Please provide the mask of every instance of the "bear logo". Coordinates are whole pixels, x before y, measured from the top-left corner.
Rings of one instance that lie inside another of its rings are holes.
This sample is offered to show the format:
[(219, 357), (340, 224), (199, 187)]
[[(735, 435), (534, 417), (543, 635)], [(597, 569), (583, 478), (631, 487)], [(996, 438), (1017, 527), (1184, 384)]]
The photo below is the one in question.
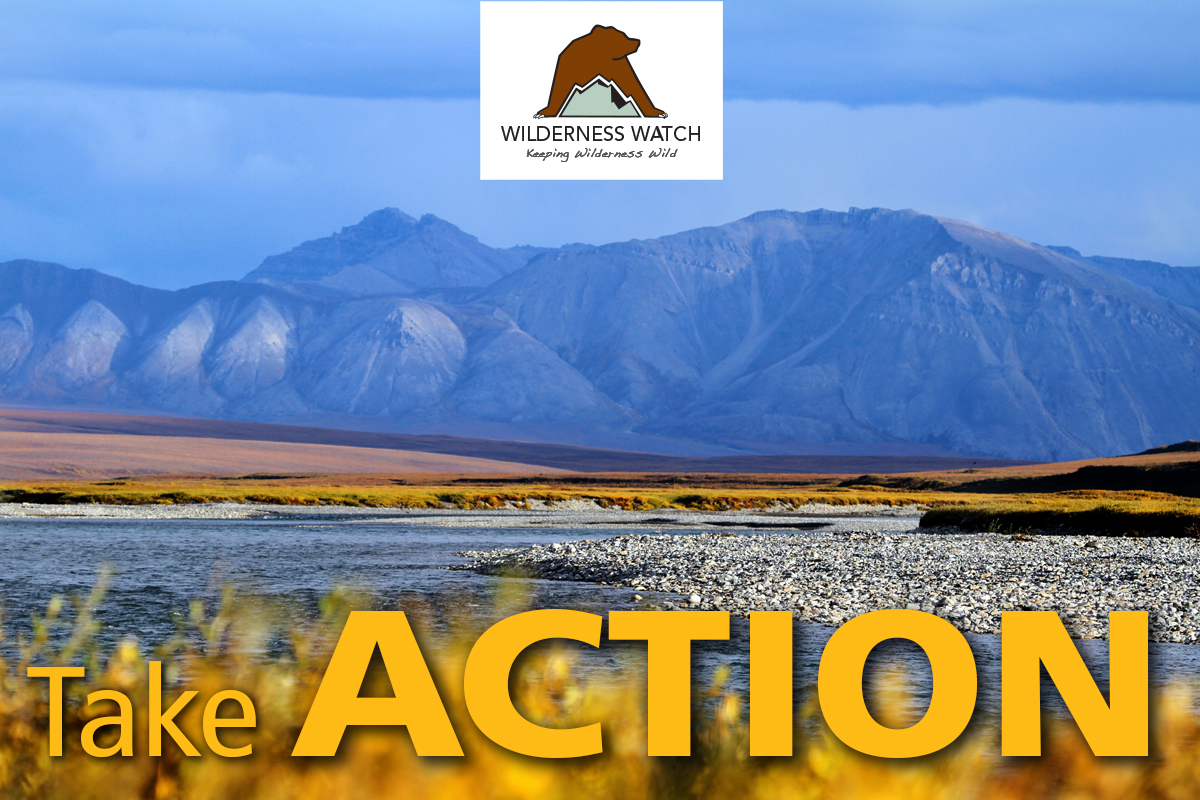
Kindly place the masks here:
[(632, 116), (666, 118), (667, 114), (653, 104), (626, 57), (638, 51), (640, 40), (631, 38), (615, 27), (595, 25), (589, 33), (570, 42), (558, 56), (548, 103), (534, 118), (563, 116), (570, 117)]

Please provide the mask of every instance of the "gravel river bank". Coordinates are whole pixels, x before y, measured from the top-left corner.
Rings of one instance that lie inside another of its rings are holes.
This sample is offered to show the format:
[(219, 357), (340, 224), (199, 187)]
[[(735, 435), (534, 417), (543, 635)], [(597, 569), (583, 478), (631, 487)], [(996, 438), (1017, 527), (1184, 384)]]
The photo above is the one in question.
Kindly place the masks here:
[(859, 614), (885, 608), (914, 608), (939, 615), (964, 632), (999, 634), (1002, 610), (1055, 610), (1074, 639), (1107, 638), (1109, 610), (1144, 609), (1150, 611), (1150, 639), (1161, 642), (1196, 643), (1200, 638), (1197, 597), (1200, 574), (1200, 541), (1176, 538), (1101, 538), (1086, 536), (1019, 536), (967, 533), (954, 529), (877, 530), (851, 523), (845, 529), (782, 533), (631, 534), (608, 539), (554, 543), (522, 548), (460, 553), (473, 560), (471, 568), (487, 574), (521, 573), (542, 578), (599, 583), (626, 587), (650, 608), (726, 609), (739, 616), (758, 609), (791, 609), (799, 620), (836, 626)]

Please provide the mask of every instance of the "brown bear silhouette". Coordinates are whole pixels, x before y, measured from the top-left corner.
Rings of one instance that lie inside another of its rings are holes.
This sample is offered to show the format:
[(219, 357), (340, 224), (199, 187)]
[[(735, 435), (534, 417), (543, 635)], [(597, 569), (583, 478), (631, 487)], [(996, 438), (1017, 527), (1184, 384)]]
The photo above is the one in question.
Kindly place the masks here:
[(589, 33), (570, 42), (558, 57), (548, 104), (534, 118), (557, 116), (576, 85), (583, 87), (598, 76), (617, 84), (623, 93), (633, 99), (644, 116), (665, 118), (668, 114), (654, 106), (626, 57), (639, 49), (640, 41), (629, 37), (615, 27), (595, 25)]

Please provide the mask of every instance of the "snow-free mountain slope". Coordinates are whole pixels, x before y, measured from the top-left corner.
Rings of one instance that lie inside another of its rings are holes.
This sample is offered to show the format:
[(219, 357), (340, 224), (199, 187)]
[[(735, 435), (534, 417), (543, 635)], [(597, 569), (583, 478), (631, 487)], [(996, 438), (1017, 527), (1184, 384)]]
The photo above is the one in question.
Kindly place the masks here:
[(1175, 302), (1200, 310), (1200, 267), (1174, 267), (1156, 262), (1094, 256), (1083, 260), (1115, 275), (1119, 276), (1144, 287)]
[[(848, 302), (866, 285), (889, 280), (886, 274), (859, 270), (863, 250), (887, 247), (888, 231), (876, 231), (869, 241), (844, 243), (839, 254), (845, 258), (834, 275), (814, 270), (814, 254), (838, 248), (841, 232), (821, 226), (818, 218), (767, 211), (722, 227), (701, 229), (654, 240), (623, 243), (567, 253), (546, 254), (490, 288), (483, 298), (509, 311), (520, 326), (571, 362), (614, 399), (647, 414), (661, 408), (680, 408), (694, 401), (697, 394), (752, 366), (780, 326), (790, 327), (792, 339), (800, 344), (817, 339), (840, 319)], [(883, 261), (888, 274), (903, 270), (907, 254)], [(832, 281), (845, 282), (844, 299), (833, 298), (840, 292), (820, 290)], [(805, 301), (815, 293), (835, 302), (816, 306)], [(818, 226), (817, 236), (809, 235), (810, 224)]]
[(1197, 322), (1190, 310), (1095, 267), (997, 232), (909, 212), (765, 212), (722, 227), (573, 253), (542, 256), (489, 289), (486, 295), (612, 397), (650, 417), (648, 429), (672, 435), (694, 435), (731, 444), (778, 441), (921, 441), (964, 452), (1072, 457), (1128, 451), (1144, 440), (1171, 440), (1200, 422), (1186, 398), (1197, 386)]
[(0, 263), (0, 401), (153, 410), (220, 418), (446, 432), (628, 446), (635, 441), (665, 452), (712, 448), (748, 452), (951, 452), (1029, 459), (1067, 459), (1138, 451), (1166, 442), (1200, 437), (1200, 295), (1199, 270), (1081, 255), (1065, 247), (1045, 248), (1002, 233), (913, 211), (763, 212), (729, 224), (654, 239), (595, 246), (493, 250), (441, 220), (385, 209), (333, 236), (268, 259), (244, 281), (207, 284), (176, 292), (147, 289), (96, 273), (34, 262)]
[(426, 288), (484, 287), (523, 265), (528, 259), (533, 248), (493, 249), (453, 225), (432, 215), (426, 215), (417, 220), (393, 207), (371, 213), (361, 221), (325, 238), (306, 242), (286, 253), (268, 257), (243, 280), (275, 285), (334, 290), (353, 295), (373, 295), (407, 293)]
[(803, 423), (840, 425), (831, 435), (853, 436), (853, 426), (902, 439), (918, 439), (969, 452), (985, 448), (992, 453), (1038, 452), (1050, 459), (1128, 451), (1142, 440), (1172, 440), (1172, 436), (1197, 424), (1187, 398), (1196, 388), (1197, 325), (1168, 302), (1093, 274), (1087, 267), (1053, 262), (1020, 265), (998, 258), (978, 241), (933, 260), (924, 275), (859, 306), (819, 348), (778, 362), (730, 390), (713, 411), (732, 411), (751, 427), (758, 418), (786, 426), (790, 409), (804, 409)]

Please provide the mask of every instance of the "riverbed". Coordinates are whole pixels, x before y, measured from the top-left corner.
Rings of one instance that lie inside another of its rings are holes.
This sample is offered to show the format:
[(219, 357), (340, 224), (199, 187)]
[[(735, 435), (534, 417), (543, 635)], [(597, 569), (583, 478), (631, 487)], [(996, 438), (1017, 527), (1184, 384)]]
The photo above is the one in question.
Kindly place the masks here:
[[(603, 614), (606, 610), (689, 605), (687, 597), (669, 588), (639, 588), (604, 578), (500, 577), (465, 568), (475, 562), (456, 553), (468, 551), (563, 552), (572, 541), (577, 551), (623, 537), (643, 537), (653, 546), (685, 552), (707, 541), (759, 538), (769, 544), (777, 537), (841, 537), (858, 547), (864, 537), (895, 540), (918, 535), (916, 515), (845, 516), (842, 509), (809, 509), (792, 514), (640, 513), (603, 510), (482, 512), (198, 507), (156, 507), (149, 513), (126, 507), (87, 507), (87, 513), (68, 518), (45, 515), (53, 506), (0, 520), (0, 591), (9, 651), (18, 635), (30, 635), (30, 614), (41, 613), (52, 595), (86, 596), (106, 564), (111, 571), (110, 587), (97, 613), (101, 651), (131, 637), (145, 650), (173, 635), (195, 599), (214, 609), (227, 585), (243, 595), (242, 609), (262, 608), (300, 620), (318, 613), (321, 598), (337, 588), (355, 588), (361, 608), (410, 609), (420, 606), (476, 614), (482, 624), (523, 607), (573, 608)], [(732, 686), (744, 690), (748, 682), (748, 624), (735, 616), (729, 641), (694, 644), (694, 678), (704, 684), (717, 666), (729, 666)], [(1152, 682), (1159, 685), (1200, 676), (1200, 646), (1154, 642), (1151, 646)], [(919, 704), (929, 691), (928, 661), (916, 646), (895, 640), (876, 649), (870, 674), (896, 667), (910, 674)], [(796, 622), (795, 681), (799, 691), (815, 682), (821, 651), (835, 626), (801, 619)], [(967, 632), (980, 674), (980, 710), (998, 708), (1000, 637)], [(600, 651), (584, 653), (584, 668), (604, 672), (639, 656), (639, 645), (605, 643)], [(1099, 638), (1076, 643), (1104, 689), (1108, 644)], [(1047, 685), (1047, 705), (1062, 710), (1055, 692)], [(497, 606), (524, 597), (522, 606)], [(856, 609), (847, 595), (845, 610)]]

